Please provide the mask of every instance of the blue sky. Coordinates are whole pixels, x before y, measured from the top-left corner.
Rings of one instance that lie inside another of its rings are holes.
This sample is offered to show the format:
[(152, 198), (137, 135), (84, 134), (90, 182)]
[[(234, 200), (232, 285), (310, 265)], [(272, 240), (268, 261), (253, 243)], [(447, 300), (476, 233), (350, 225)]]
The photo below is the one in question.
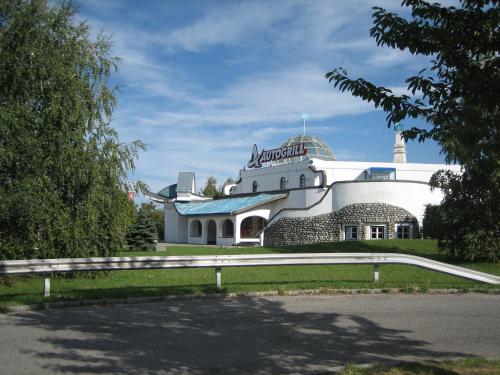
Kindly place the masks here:
[[(113, 54), (123, 59), (118, 73), (113, 78), (121, 87), (112, 125), (119, 133), (122, 141), (140, 139), (149, 145), (148, 151), (140, 155), (135, 173), (129, 178), (145, 181), (154, 192), (175, 181), (179, 171), (195, 171), (200, 189), (208, 176), (214, 175), (221, 184), (227, 177), (235, 178), (248, 160), (254, 143), (260, 148), (277, 148), (287, 137), (302, 133), (301, 112), (309, 113), (307, 133), (321, 137), (331, 146), (339, 160), (368, 161), (392, 161), (393, 131), (386, 126), (384, 113), (347, 93), (341, 93), (324, 79), (325, 73), (341, 65), (354, 77), (363, 77), (375, 83), (401, 92), (405, 91), (404, 79), (429, 65), (425, 58), (412, 56), (408, 52), (379, 47), (369, 35), (371, 24), (372, 6), (380, 6), (401, 14), (408, 14), (407, 9), (400, 9), (398, 0), (280, 1), (162, 1), (82, 0), (78, 19), (91, 24), (93, 36), (100, 31), (113, 36)], [(408, 146), (409, 162), (440, 163), (444, 161), (436, 144), (411, 142)], [(420, 124), (408, 120), (406, 127)]]

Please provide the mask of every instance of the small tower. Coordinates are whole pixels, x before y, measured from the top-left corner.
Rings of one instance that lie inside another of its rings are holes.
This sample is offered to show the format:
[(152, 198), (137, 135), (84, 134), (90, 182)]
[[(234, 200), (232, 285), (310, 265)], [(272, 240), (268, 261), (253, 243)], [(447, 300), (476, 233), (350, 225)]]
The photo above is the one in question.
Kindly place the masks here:
[(404, 129), (404, 125), (400, 123), (399, 123), (394, 126), (395, 136), (395, 144), (393, 148), (393, 156), (394, 154), (393, 162), (396, 163), (406, 163), (407, 161), (406, 154), (407, 154), (405, 142), (402, 136), (402, 132)]

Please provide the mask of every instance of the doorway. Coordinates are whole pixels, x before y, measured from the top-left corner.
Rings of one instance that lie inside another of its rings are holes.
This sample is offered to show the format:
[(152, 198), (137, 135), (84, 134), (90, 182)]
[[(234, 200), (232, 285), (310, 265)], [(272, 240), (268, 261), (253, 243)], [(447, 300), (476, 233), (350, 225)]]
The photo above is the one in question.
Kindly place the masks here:
[(207, 244), (215, 245), (216, 243), (217, 228), (216, 223), (214, 220), (209, 220), (207, 224)]

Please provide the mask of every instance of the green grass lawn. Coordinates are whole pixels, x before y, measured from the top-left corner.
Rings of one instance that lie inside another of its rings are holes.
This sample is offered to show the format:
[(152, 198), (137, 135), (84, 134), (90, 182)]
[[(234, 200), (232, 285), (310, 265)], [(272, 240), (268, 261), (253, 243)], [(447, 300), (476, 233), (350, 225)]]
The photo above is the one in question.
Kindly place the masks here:
[[(372, 281), (373, 266), (364, 266), (337, 265), (333, 266), (295, 266), (226, 268), (222, 270), (222, 293), (235, 293), (257, 291), (272, 291), (285, 292), (289, 290), (309, 289), (352, 288), (358, 289), (381, 288), (399, 288), (424, 291), (433, 288), (455, 288), (467, 290), (496, 287), (487, 284), (477, 283), (409, 266), (392, 265), (380, 266), (380, 280), (377, 284)], [(95, 278), (76, 278), (54, 277), (51, 283), (51, 297), (43, 298), (43, 280), (41, 276), (15, 277), (13, 286), (0, 285), (0, 307), (15, 304), (35, 303), (45, 301), (112, 298), (214, 293), (219, 291), (215, 289), (215, 275), (213, 269), (178, 269), (174, 270), (146, 270), (109, 272)], [(223, 254), (295, 253), (302, 252), (398, 252), (422, 256), (442, 261), (447, 261), (445, 256), (439, 253), (436, 242), (431, 240), (382, 240), (370, 241), (343, 242), (284, 248), (271, 248), (249, 247), (240, 248), (190, 247), (184, 246), (170, 247), (164, 252), (133, 252), (121, 253), (125, 256), (144, 255), (200, 255)], [(500, 275), (500, 264), (484, 263), (468, 263), (459, 265), (485, 272)]]
[(347, 366), (345, 370), (339, 373), (332, 373), (339, 375), (485, 375), (487, 374), (496, 375), (500, 374), (500, 360), (489, 360), (481, 358), (469, 358), (460, 360), (439, 362), (431, 361), (416, 363), (408, 363), (392, 366), (384, 365), (380, 365), (368, 368), (361, 368), (354, 365)]

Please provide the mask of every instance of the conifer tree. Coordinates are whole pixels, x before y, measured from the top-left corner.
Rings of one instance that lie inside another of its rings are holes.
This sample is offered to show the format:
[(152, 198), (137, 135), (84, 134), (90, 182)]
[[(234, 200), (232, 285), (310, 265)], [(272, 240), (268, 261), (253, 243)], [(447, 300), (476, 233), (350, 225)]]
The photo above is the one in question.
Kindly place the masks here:
[(145, 210), (139, 210), (137, 216), (136, 222), (129, 228), (127, 235), (127, 243), (130, 250), (149, 250), (154, 249), (157, 238), (157, 232), (156, 227), (154, 223), (148, 215)]

